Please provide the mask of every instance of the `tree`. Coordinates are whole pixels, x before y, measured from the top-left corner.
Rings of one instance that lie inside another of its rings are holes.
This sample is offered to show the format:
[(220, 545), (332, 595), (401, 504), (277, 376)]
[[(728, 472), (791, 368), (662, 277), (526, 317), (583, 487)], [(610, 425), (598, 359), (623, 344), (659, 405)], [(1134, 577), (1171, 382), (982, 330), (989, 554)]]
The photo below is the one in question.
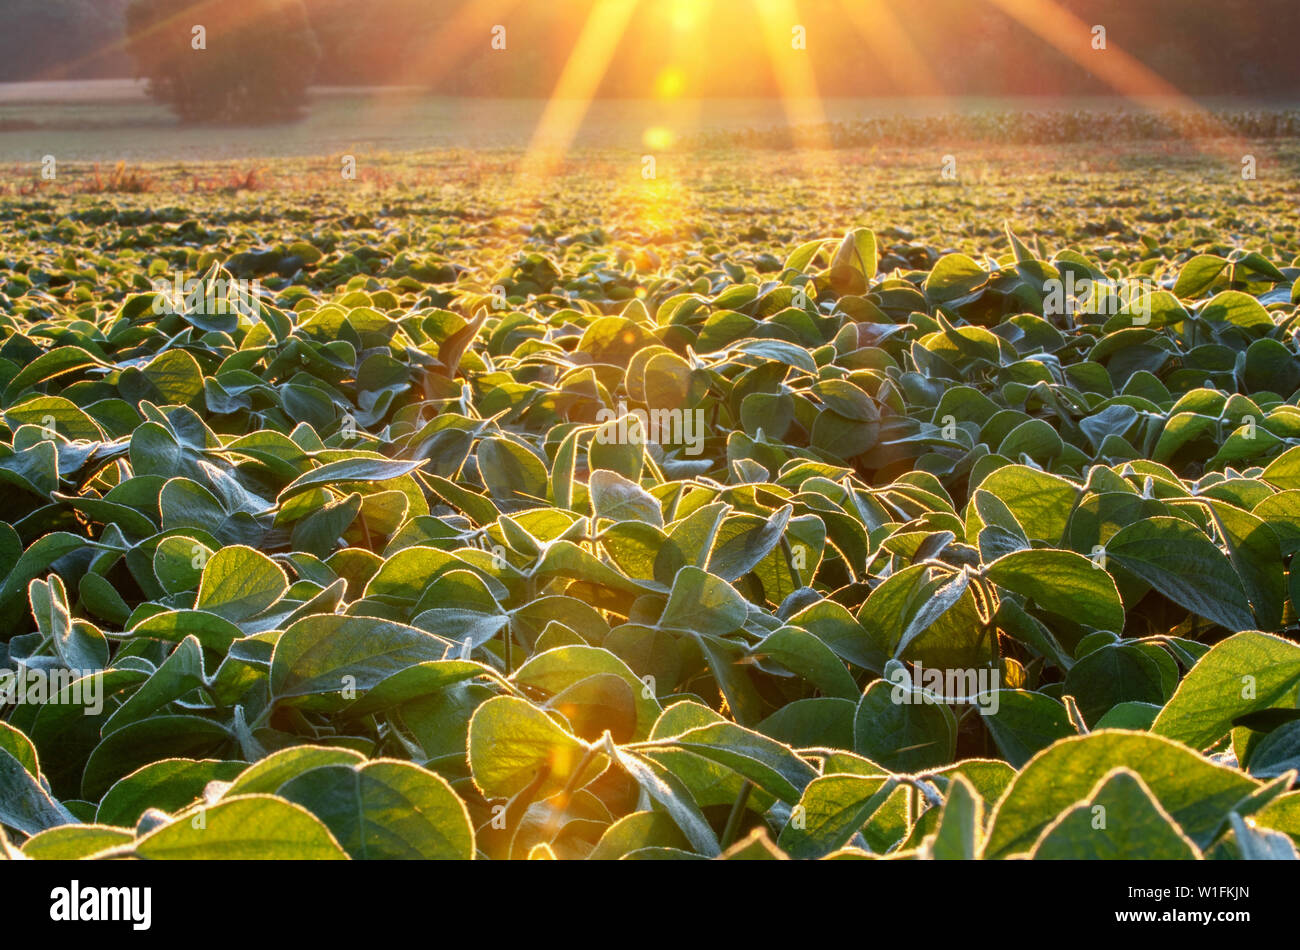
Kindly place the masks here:
[(192, 122), (260, 122), (279, 121), (300, 116), (321, 53), (301, 0), (133, 0), (126, 12), (127, 48), (136, 66), (137, 74), (148, 80), (150, 96), (170, 107), (182, 120)]

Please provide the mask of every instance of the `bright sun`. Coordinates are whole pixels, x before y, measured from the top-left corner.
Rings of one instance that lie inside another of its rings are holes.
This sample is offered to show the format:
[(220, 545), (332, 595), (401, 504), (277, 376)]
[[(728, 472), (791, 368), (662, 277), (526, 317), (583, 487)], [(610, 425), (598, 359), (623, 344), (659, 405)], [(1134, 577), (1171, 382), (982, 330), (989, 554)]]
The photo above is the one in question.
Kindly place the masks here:
[[(645, 94), (663, 107), (641, 132), (641, 145), (652, 151), (668, 150), (688, 136), (698, 118), (699, 77), (711, 71), (764, 68), (772, 75), (797, 147), (810, 154), (827, 150), (826, 113), (818, 86), (816, 37), (808, 35), (803, 23), (812, 3), (836, 6), (839, 23), (862, 41), (864, 63), (888, 76), (892, 86), (902, 94), (946, 99), (946, 90), (911, 34), (919, 26), (902, 21), (899, 4), (886, 0), (591, 0), (585, 23), (569, 47), (568, 58), (532, 136), (524, 168), (536, 172), (550, 172), (566, 154), (611, 67), (623, 70), (646, 67)], [(1053, 0), (983, 0), (1080, 62), (1084, 53), (1076, 39), (1090, 35), (1087, 26)], [(1184, 108), (1197, 108), (1152, 71), (1112, 44), (1107, 57), (1089, 59), (1086, 65), (1122, 95), (1144, 103), (1174, 99)], [(623, 39), (635, 35), (638, 58), (633, 62), (614, 61)], [(511, 6), (518, 0), (470, 0), (468, 7)]]

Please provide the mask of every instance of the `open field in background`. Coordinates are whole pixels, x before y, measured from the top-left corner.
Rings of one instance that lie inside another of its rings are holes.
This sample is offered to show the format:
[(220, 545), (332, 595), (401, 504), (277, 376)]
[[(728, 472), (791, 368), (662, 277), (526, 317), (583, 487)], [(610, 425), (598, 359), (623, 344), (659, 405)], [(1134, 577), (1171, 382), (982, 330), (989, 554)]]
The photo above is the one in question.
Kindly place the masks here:
[(367, 222), (388, 233), (414, 222), (474, 226), (484, 238), (462, 264), (486, 278), (501, 256), (529, 246), (560, 250), (572, 234), (599, 227), (615, 242), (651, 243), (668, 267), (708, 238), (745, 251), (777, 255), (815, 237), (865, 224), (934, 246), (978, 254), (1004, 251), (1003, 220), (1040, 243), (1045, 256), (1066, 247), (1121, 256), (1145, 251), (1139, 235), (1168, 250), (1187, 252), (1213, 246), (1273, 246), (1286, 257), (1300, 253), (1299, 223), (1291, 212), (1300, 200), (1300, 142), (1241, 143), (1258, 159), (1257, 180), (1242, 181), (1239, 165), (1219, 150), (1186, 143), (1130, 143), (1036, 147), (973, 145), (957, 152), (957, 181), (943, 180), (937, 150), (893, 147), (812, 153), (743, 149), (671, 152), (658, 157), (655, 180), (643, 180), (641, 151), (587, 149), (564, 160), (550, 175), (519, 176), (524, 154), (518, 149), (358, 153), (357, 180), (343, 180), (337, 156), (264, 160), (134, 163), (125, 167), (147, 192), (94, 194), (112, 178), (113, 166), (74, 161), (61, 164), (58, 181), (38, 182), (36, 168), (14, 163), (0, 166), (0, 191), (13, 199), (8, 204), (11, 227), (22, 227), (20, 209), (53, 211), (106, 205), (127, 210), (154, 209), (172, 221), (192, 217), (212, 226), (228, 219), (260, 222), (257, 240), (293, 242), (306, 221), (311, 228), (350, 220)]
[[(168, 111), (145, 97), (140, 84), (125, 80), (0, 84), (0, 162), (39, 160), (46, 153), (74, 161), (211, 161), (285, 157), (307, 157), (346, 152), (405, 151), (447, 148), (506, 149), (527, 147), (545, 108), (546, 100), (437, 98), (407, 90), (316, 89), (304, 121), (251, 128), (189, 127), (178, 125)], [(808, 116), (810, 103), (802, 100), (744, 99), (683, 100), (619, 99), (593, 101), (572, 143), (579, 148), (643, 149), (648, 129), (668, 129), (677, 142), (751, 134), (770, 139), (788, 124), (788, 108), (795, 116)], [(1124, 98), (917, 98), (905, 99), (828, 99), (815, 104), (827, 121), (844, 123), (898, 116), (913, 119), (1021, 112), (1135, 114), (1141, 109)], [(1294, 117), (1298, 100), (1205, 100), (1199, 104), (1208, 111), (1285, 113)], [(1105, 151), (1112, 142), (1100, 130), (1092, 143)], [(1187, 109), (1187, 101), (1169, 100), (1169, 110)]]

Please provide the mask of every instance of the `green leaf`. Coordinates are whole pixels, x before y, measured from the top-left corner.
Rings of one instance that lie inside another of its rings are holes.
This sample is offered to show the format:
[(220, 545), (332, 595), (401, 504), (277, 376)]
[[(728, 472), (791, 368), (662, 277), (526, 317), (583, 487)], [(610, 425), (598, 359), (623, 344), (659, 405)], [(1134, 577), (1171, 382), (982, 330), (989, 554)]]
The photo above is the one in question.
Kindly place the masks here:
[(408, 475), (419, 468), (424, 463), (417, 461), (403, 461), (363, 458), (353, 458), (326, 463), (297, 478), (281, 491), (278, 500), (282, 505), (291, 498), (303, 492), (319, 488), (342, 488), (347, 486), (388, 481)]
[(650, 759), (613, 747), (611, 751), (620, 768), (630, 776), (654, 803), (660, 806), (674, 821), (697, 852), (712, 857), (720, 853), (721, 848), (716, 836), (685, 784), (664, 766)]
[(1227, 266), (1228, 260), (1217, 255), (1199, 254), (1188, 260), (1181, 269), (1173, 289), (1174, 295), (1185, 300), (1197, 297), (1212, 285)]
[(79, 596), (85, 609), (95, 616), (111, 624), (118, 629), (124, 627), (131, 613), (129, 606), (109, 580), (98, 574), (90, 573), (83, 575), (78, 585)]
[(1248, 713), (1276, 707), (1295, 708), (1300, 690), (1300, 646), (1279, 637), (1250, 630), (1233, 636), (1211, 648), (1186, 675), (1153, 724), (1152, 732), (1198, 749), (1206, 748), (1230, 731), (1236, 719)]
[(137, 689), (110, 715), (101, 728), (101, 734), (105, 736), (119, 728), (144, 718), (168, 703), (178, 699), (206, 685), (202, 649), (197, 638), (188, 636), (170, 654), (144, 684)]
[(449, 643), (431, 634), (399, 623), (366, 616), (311, 615), (291, 624), (276, 644), (271, 662), (270, 693), (279, 702), (290, 700), (292, 704), (317, 709), (338, 708), (393, 674), (422, 662), (442, 659)]
[(1264, 469), (1262, 476), (1265, 481), (1283, 490), (1295, 490), (1300, 489), (1300, 445), (1289, 449), (1274, 460)]
[(225, 655), (234, 641), (244, 636), (244, 632), (231, 621), (207, 611), (178, 610), (159, 613), (148, 616), (130, 630), (133, 636), (153, 638), (173, 642), (180, 642), (188, 636), (194, 636), (203, 647)]
[(966, 255), (958, 253), (951, 253), (940, 258), (928, 275), (923, 286), (926, 297), (936, 303), (945, 303), (966, 296), (987, 282), (990, 276), (976, 262)]
[(305, 744), (292, 746), (275, 752), (241, 771), (226, 791), (226, 798), (255, 794), (272, 794), (291, 779), (312, 769), (332, 765), (355, 765), (363, 763), (366, 759), (360, 753), (345, 747), (332, 747)]
[[(1030, 539), (1056, 545), (1064, 534), (1069, 515), (1080, 494), (1080, 489), (1063, 478), (1022, 465), (1007, 465), (995, 470), (979, 483), (979, 488), (996, 496), (1007, 508)], [(969, 532), (970, 517), (968, 512), (968, 536), (974, 536)]]
[(1093, 723), (1093, 728), (1098, 730), (1112, 728), (1139, 731), (1149, 731), (1161, 709), (1159, 705), (1149, 703), (1125, 701), (1115, 705), (1100, 718)]
[(663, 519), (659, 504), (654, 497), (630, 480), (613, 471), (599, 469), (591, 473), (589, 487), (593, 509), (596, 517), (617, 521), (640, 521), (663, 527)]
[(938, 860), (974, 860), (980, 857), (983, 845), (983, 799), (968, 781), (959, 774), (954, 776), (948, 787), (947, 795), (938, 819), (938, 828), (928, 844), (928, 852), (931, 858)]
[(498, 500), (533, 505), (545, 502), (549, 480), (546, 466), (533, 452), (516, 442), (502, 438), (490, 437), (480, 441), (476, 450), (480, 475), (491, 496)]
[[(40, 769), (36, 749), (27, 735), (10, 724), (0, 720), (0, 749), (9, 753), (35, 778), (40, 778)], [(0, 697), (4, 696), (8, 686), (12, 681), (10, 671), (2, 671), (0, 675)]]
[(0, 824), (6, 825), (28, 835), (33, 835), (48, 828), (75, 823), (75, 819), (62, 804), (51, 797), (27, 768), (5, 748), (0, 748)]
[(99, 824), (92, 825), (79, 824), (58, 826), (39, 833), (23, 844), (22, 853), (32, 860), (75, 860), (87, 858), (100, 852), (130, 844), (133, 840), (133, 833), (123, 828), (114, 828)]
[(1039, 549), (1011, 552), (986, 567), (988, 578), (1000, 586), (1034, 600), (1043, 609), (1097, 629), (1119, 632), (1123, 631), (1125, 615), (1119, 592), (1112, 577), (1094, 561), (1072, 551)]
[(707, 570), (728, 581), (735, 581), (750, 571), (779, 543), (793, 512), (792, 505), (785, 505), (765, 519), (749, 515), (735, 515), (725, 520), (718, 530), (708, 559)]
[(686, 849), (691, 845), (671, 817), (665, 813), (653, 811), (635, 811), (620, 818), (608, 827), (587, 859), (592, 861), (617, 860), (635, 850), (652, 847)]
[(785, 745), (734, 723), (722, 722), (701, 726), (671, 738), (656, 740), (654, 745), (642, 744), (636, 750), (652, 759), (660, 748), (685, 750), (731, 769), (765, 790), (779, 800), (792, 804), (798, 801), (804, 788), (816, 775), (814, 769)]
[(456, 642), (464, 649), (467, 643), (472, 650), (492, 640), (509, 622), (510, 618), (501, 608), (482, 578), (472, 571), (451, 570), (437, 576), (421, 596), (420, 605), (429, 608), (418, 613), (412, 621), (412, 625)]
[(95, 818), (98, 824), (132, 828), (148, 808), (156, 808), (166, 812), (180, 811), (199, 799), (210, 782), (228, 782), (234, 780), (245, 767), (243, 763), (206, 759), (164, 758), (141, 767), (113, 784), (101, 799)]
[(346, 860), (347, 854), (322, 822), (301, 806), (270, 795), (248, 795), (228, 799), (194, 813), (183, 813), (174, 821), (150, 832), (137, 840), (132, 850), (137, 857), (147, 860)]
[(1276, 629), (1281, 627), (1287, 590), (1281, 545), (1274, 529), (1260, 518), (1232, 505), (1211, 501), (1212, 515), (1227, 548), (1231, 564), (1237, 572), (1249, 600), (1259, 629)]
[(1256, 298), (1240, 291), (1228, 290), (1220, 293), (1204, 304), (1198, 315), (1203, 319), (1214, 322), (1220, 321), (1247, 329), (1257, 328), (1266, 330), (1274, 328), (1273, 321), (1268, 312)]
[(27, 604), (21, 599), (27, 590), (27, 585), (59, 559), (90, 544), (87, 538), (65, 532), (52, 532), (37, 538), (18, 560), (10, 561), (9, 574), (0, 585), (0, 621), (6, 630), (13, 629), (27, 609)]
[(847, 233), (838, 248), (830, 265), (829, 280), (839, 294), (864, 294), (877, 269), (876, 236), (867, 228), (858, 228)]
[(777, 845), (795, 858), (813, 858), (820, 857), (848, 844), (897, 788), (897, 781), (888, 775), (868, 776), (832, 774), (816, 778), (806, 786), (796, 809), (778, 837)]
[(449, 552), (422, 545), (414, 545), (398, 551), (386, 559), (365, 585), (364, 594), (365, 599), (380, 598), (389, 602), (405, 603), (414, 606), (430, 590), (431, 584), (444, 574), (470, 567), (469, 563)]
[(1287, 835), (1265, 828), (1258, 827), (1249, 819), (1244, 819), (1235, 812), (1229, 816), (1235, 840), (1243, 859), (1248, 860), (1300, 860), (1295, 843)]
[(1161, 671), (1154, 660), (1138, 648), (1130, 645), (1108, 644), (1086, 654), (1073, 665), (1067, 674), (1062, 693), (1074, 697), (1086, 722), (1095, 723), (1114, 706), (1128, 701), (1160, 704), (1165, 699)]
[(1130, 525), (1117, 532), (1105, 546), (1106, 555), (1179, 605), (1234, 632), (1251, 629), (1254, 623), (1242, 584), (1226, 556), (1201, 532), (1188, 522), (1173, 517), (1154, 517)]
[(1140, 775), (1131, 769), (1118, 767), (1107, 774), (1085, 799), (1065, 811), (1044, 830), (1032, 852), (1034, 860), (1195, 860), (1200, 858), (1200, 851), (1154, 797)]
[(243, 545), (235, 545), (221, 548), (209, 559), (203, 571), (196, 604), (197, 609), (209, 611), (237, 623), (264, 612), (288, 590), (288, 581), (282, 568), (264, 554)]
[(1076, 734), (1064, 706), (1056, 700), (1042, 693), (1020, 690), (1000, 689), (992, 695), (982, 693), (979, 699), (983, 721), (999, 750), (1012, 766), (1020, 769), (1036, 754), (1057, 740)]
[(779, 708), (760, 722), (756, 728), (761, 733), (797, 749), (814, 747), (843, 749), (852, 747), (856, 700), (824, 696), (815, 698), (797, 699)]
[(4, 395), (6, 404), (12, 404), (19, 395), (28, 387), (57, 378), (85, 367), (100, 365), (100, 360), (85, 349), (71, 344), (64, 344), (43, 354), (28, 364), (7, 383)]
[(804, 678), (827, 696), (858, 700), (859, 690), (856, 682), (843, 663), (823, 641), (799, 627), (784, 626), (768, 635), (755, 649), (756, 654), (772, 660)]
[(964, 570), (954, 575), (949, 575), (936, 585), (932, 596), (926, 599), (912, 616), (903, 630), (894, 649), (894, 658), (905, 655), (914, 641), (928, 631), (945, 615), (956, 606), (969, 589), (970, 583), (970, 574)]
[(854, 751), (893, 771), (912, 772), (932, 768), (949, 763), (955, 754), (956, 722), (951, 710), (926, 691), (913, 689), (909, 681), (904, 685), (879, 678), (870, 684), (859, 702), (854, 726)]
[(1276, 778), (1294, 769), (1300, 769), (1300, 721), (1292, 721), (1284, 724), (1266, 734), (1251, 750), (1246, 764), (1249, 774), (1257, 778), (1267, 779)]
[(825, 243), (824, 239), (816, 239), (800, 245), (787, 256), (782, 269), (803, 272), (816, 256), (818, 252)]
[(442, 777), (411, 763), (379, 758), (356, 766), (328, 765), (312, 769), (286, 782), (278, 791), (278, 796), (301, 805), (320, 818), (351, 857), (361, 859), (471, 860), (474, 855), (474, 833), (466, 806)]
[(119, 779), (156, 760), (166, 758), (206, 757), (228, 746), (232, 738), (231, 732), (220, 723), (194, 715), (160, 715), (128, 724), (107, 735), (95, 748), (87, 760), (81, 782), (83, 796), (89, 800), (98, 800)]
[(201, 582), (203, 569), (213, 552), (210, 548), (192, 538), (181, 535), (172, 535), (163, 538), (157, 545), (153, 554), (153, 571), (162, 587), (168, 594), (177, 594), (197, 590)]
[(516, 671), (512, 678), (517, 685), (541, 691), (541, 697), (546, 698), (560, 695), (575, 685), (593, 676), (608, 675), (616, 677), (626, 684), (632, 695), (636, 716), (635, 729), (630, 739), (643, 739), (649, 735), (662, 710), (653, 693), (620, 658), (608, 650), (584, 645), (561, 646), (532, 656)]
[(1238, 771), (1207, 761), (1188, 748), (1161, 737), (1120, 731), (1097, 731), (1085, 736), (1063, 739), (1037, 755), (1017, 776), (997, 804), (985, 850), (985, 858), (1002, 858), (1031, 850), (1043, 831), (1057, 815), (1088, 797), (1097, 784), (1116, 768), (1125, 767), (1140, 775), (1156, 800), (1199, 848), (1208, 847), (1230, 809), (1259, 785)]
[(365, 716), (418, 699), (430, 697), (445, 689), (478, 677), (498, 677), (494, 670), (479, 663), (463, 660), (441, 660), (424, 662), (401, 670), (387, 677), (348, 707), (348, 716), (353, 717)]
[(674, 580), (667, 603), (658, 622), (659, 627), (719, 636), (731, 633), (743, 625), (748, 614), (748, 608), (745, 601), (730, 584), (718, 577), (694, 567), (689, 566), (681, 569)]
[(203, 372), (194, 356), (184, 350), (172, 349), (161, 353), (149, 362), (141, 372), (151, 386), (155, 397), (163, 404), (185, 405), (198, 398), (203, 393)]
[(101, 633), (88, 625), (74, 623), (70, 611), (65, 588), (58, 574), (53, 574), (47, 581), (33, 580), (29, 586), (28, 593), (34, 617), (41, 635), (51, 641), (58, 656), (66, 668), (83, 673), (87, 673), (104, 668), (108, 661), (108, 645)]
[(584, 786), (607, 768), (608, 759), (599, 753), (589, 754), (589, 747), (566, 731), (547, 714), (524, 699), (498, 695), (479, 706), (470, 722), (468, 751), (470, 767), (476, 784), (486, 798), (510, 798), (531, 785), (541, 772), (546, 776), (534, 794), (537, 800), (548, 798), (571, 783), (575, 788)]

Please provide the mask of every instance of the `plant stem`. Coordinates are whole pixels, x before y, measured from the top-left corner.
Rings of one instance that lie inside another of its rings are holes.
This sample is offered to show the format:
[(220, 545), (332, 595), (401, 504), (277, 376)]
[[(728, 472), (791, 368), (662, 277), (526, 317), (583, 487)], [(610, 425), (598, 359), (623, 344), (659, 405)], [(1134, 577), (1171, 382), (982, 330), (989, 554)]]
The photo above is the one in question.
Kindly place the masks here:
[(739, 829), (740, 824), (753, 788), (752, 781), (745, 780), (730, 813), (720, 842), (723, 852), (732, 844)]

